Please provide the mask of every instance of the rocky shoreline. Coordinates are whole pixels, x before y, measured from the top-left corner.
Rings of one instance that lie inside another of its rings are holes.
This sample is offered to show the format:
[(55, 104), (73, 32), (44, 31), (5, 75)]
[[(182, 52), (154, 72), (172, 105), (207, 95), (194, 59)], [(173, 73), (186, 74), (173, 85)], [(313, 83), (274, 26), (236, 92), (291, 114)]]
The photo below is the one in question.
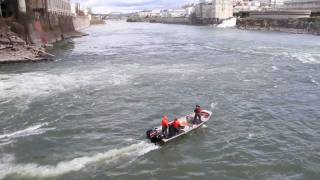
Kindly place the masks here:
[(7, 63), (28, 62), (32, 61), (33, 62), (39, 61), (45, 59), (46, 55), (45, 54), (44, 48), (34, 46), (34, 47), (27, 45), (26, 41), (19, 37), (16, 33), (12, 32), (8, 26), (4, 23), (2, 21), (0, 29), (0, 64)]
[(26, 45), (15, 45), (12, 47), (8, 47), (0, 50), (1, 57), (0, 58), (0, 64), (18, 63), (31, 62), (37, 62), (39, 61), (50, 60), (49, 57), (54, 55), (47, 55), (50, 53), (46, 53), (43, 48), (39, 48)]
[[(0, 20), (0, 64), (21, 63), (31, 62), (48, 61), (52, 60), (53, 55), (47, 52), (45, 48), (50, 47), (53, 45), (46, 43), (48, 44), (35, 44), (31, 45), (23, 39), (16, 33), (12, 31), (8, 25), (4, 21)], [(61, 40), (64, 39), (75, 38), (84, 36), (89, 35), (81, 32), (74, 31), (72, 32), (64, 33), (61, 38)]]
[(241, 18), (237, 20), (237, 28), (245, 30), (254, 30), (271, 31), (286, 32), (286, 33), (303, 34), (320, 35), (320, 18), (310, 18), (288, 19), (269, 19), (249, 18), (245, 18), (241, 19)]
[[(297, 34), (303, 34), (320, 35), (320, 17), (312, 17), (310, 18), (286, 19), (280, 19), (246, 18), (237, 18), (236, 25), (237, 29), (248, 30), (274, 31), (283, 32)], [(127, 22), (144, 22), (157, 23), (176, 24), (199, 25), (208, 25), (217, 24), (220, 22), (203, 22), (193, 21), (189, 18), (155, 18), (151, 17), (147, 18), (143, 18), (136, 16), (132, 16), (127, 19)]]

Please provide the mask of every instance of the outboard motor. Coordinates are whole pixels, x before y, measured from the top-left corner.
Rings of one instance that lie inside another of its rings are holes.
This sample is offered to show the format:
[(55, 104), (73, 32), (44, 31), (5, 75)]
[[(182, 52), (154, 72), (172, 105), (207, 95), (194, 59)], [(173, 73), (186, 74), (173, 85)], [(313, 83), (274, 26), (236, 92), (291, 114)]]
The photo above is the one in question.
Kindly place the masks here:
[(149, 139), (150, 139), (152, 143), (156, 143), (160, 141), (163, 137), (162, 133), (156, 128), (152, 129), (149, 129), (146, 133), (146, 134), (148, 138)]

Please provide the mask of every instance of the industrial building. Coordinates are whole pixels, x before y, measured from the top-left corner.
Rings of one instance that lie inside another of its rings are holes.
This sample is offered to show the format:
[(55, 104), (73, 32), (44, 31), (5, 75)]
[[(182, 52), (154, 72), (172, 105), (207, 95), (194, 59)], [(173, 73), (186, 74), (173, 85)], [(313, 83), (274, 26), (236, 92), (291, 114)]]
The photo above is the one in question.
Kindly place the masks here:
[(53, 14), (61, 15), (66, 16), (72, 16), (71, 9), (70, 0), (27, 0), (29, 5), (30, 9), (41, 11), (44, 11)]
[(197, 18), (205, 20), (208, 19), (212, 19), (216, 21), (217, 21), (229, 18), (233, 16), (233, 1), (231, 0), (214, 0), (207, 2), (209, 1), (200, 0), (200, 3), (195, 6), (195, 13)]

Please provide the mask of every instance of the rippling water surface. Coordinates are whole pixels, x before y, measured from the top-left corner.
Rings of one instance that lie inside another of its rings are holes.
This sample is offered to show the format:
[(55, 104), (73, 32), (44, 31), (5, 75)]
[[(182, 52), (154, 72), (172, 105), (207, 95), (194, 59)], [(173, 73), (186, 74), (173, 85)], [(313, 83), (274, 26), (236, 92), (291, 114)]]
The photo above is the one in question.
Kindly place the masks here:
[[(320, 37), (271, 32), (245, 31), (233, 29), (216, 29), (209, 27), (174, 25), (114, 22), (108, 22), (108, 25), (91, 27), (86, 30), (90, 36), (59, 43), (51, 52), (57, 55), (54, 62), (30, 64), (0, 65), (0, 179), (138, 179), (320, 179)], [(159, 147), (147, 142), (144, 135), (148, 128), (159, 124), (164, 113), (171, 118), (182, 116), (193, 110), (195, 104), (199, 104), (215, 113), (206, 126), (167, 145)]]

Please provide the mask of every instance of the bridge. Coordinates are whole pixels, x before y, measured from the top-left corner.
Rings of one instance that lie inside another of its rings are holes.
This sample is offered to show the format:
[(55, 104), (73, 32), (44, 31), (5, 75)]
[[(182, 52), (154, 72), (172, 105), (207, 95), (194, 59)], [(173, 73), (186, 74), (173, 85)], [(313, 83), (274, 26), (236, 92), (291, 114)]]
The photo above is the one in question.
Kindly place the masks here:
[(130, 16), (130, 14), (118, 13), (110, 13), (104, 14), (95, 13), (91, 14), (91, 15), (100, 19), (106, 20), (109, 19), (121, 19), (126, 18)]

